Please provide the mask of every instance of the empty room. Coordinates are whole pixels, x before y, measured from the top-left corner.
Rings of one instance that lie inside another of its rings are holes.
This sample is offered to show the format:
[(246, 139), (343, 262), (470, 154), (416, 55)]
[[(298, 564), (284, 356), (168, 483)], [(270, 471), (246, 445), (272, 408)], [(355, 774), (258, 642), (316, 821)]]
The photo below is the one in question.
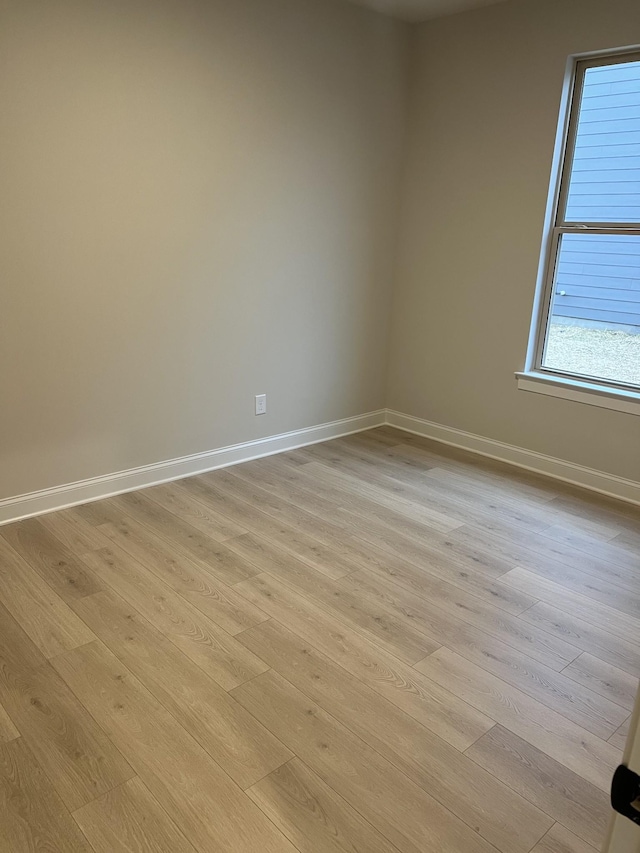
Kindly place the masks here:
[(640, 853), (640, 5), (637, 0), (1, 0), (0, 22), (0, 853)]

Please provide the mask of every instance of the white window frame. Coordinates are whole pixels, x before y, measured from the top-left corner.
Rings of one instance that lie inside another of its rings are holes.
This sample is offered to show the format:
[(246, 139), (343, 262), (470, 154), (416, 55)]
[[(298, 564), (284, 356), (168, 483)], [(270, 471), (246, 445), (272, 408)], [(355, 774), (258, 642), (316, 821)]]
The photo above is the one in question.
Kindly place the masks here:
[(548, 204), (531, 328), (524, 371), (515, 373), (519, 389), (640, 415), (640, 389), (632, 385), (578, 375), (544, 367), (542, 362), (552, 303), (554, 279), (561, 235), (573, 233), (620, 234), (640, 236), (640, 223), (604, 223), (566, 222), (565, 216), (585, 72), (589, 68), (629, 61), (640, 61), (640, 47), (628, 48), (571, 57), (567, 67), (552, 169), (552, 179)]

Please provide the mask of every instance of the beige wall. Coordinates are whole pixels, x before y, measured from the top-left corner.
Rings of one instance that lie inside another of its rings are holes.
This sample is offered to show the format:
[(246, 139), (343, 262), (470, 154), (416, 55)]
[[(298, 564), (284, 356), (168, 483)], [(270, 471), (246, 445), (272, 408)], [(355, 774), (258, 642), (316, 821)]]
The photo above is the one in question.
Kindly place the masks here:
[[(0, 321), (0, 498), (366, 412), (384, 406), (387, 337), (404, 113), (406, 28), (374, 13), (336, 0), (0, 0), (0, 266), (2, 277)], [(257, 419), (253, 413), (253, 396), (266, 391), (270, 413)]]
[(640, 4), (635, 0), (516, 0), (508, 3), (424, 24), (414, 31), (409, 146), (401, 231), (403, 235), (393, 316), (392, 346), (388, 382), (388, 406), (402, 412), (640, 481), (640, 418), (517, 390), (513, 372), (523, 368), (537, 271), (560, 98), (567, 57), (571, 54), (640, 43)]
[[(640, 421), (632, 416), (517, 391), (513, 373), (523, 367), (564, 67), (568, 54), (640, 42), (640, 4), (632, 0), (520, 0), (420, 25), (411, 32), (411, 84), (407, 91), (407, 27), (339, 0), (0, 0), (0, 272), (0, 498), (371, 411), (385, 406), (640, 481)], [(397, 223), (408, 90), (411, 106), (402, 213)], [(267, 392), (269, 414), (255, 418), (253, 395)], [(388, 333), (394, 271), (395, 288), (390, 347)], [(394, 266), (396, 234), (402, 234), (398, 266)]]

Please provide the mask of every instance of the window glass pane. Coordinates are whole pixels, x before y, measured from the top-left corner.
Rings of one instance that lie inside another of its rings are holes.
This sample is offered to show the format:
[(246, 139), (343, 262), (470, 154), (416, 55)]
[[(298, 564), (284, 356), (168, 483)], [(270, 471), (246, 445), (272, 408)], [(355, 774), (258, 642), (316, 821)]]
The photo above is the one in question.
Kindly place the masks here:
[(586, 71), (571, 173), (565, 220), (571, 222), (640, 222), (640, 61), (589, 68)]
[(562, 235), (556, 267), (550, 316), (543, 358), (543, 368), (626, 384), (640, 385), (640, 236), (578, 233)]

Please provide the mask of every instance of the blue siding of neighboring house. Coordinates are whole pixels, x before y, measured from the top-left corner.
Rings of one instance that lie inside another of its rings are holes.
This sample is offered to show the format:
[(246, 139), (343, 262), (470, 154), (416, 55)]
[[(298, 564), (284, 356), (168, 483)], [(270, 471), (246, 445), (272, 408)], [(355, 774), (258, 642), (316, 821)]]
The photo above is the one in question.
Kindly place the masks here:
[[(640, 222), (640, 61), (621, 65), (588, 69), (585, 79), (566, 214), (567, 221)], [(558, 262), (553, 309), (553, 316), (600, 322), (609, 325), (640, 326), (640, 237), (585, 234), (572, 234), (564, 237)]]
[(578, 319), (601, 323), (640, 327), (640, 237), (587, 234), (572, 234), (564, 236), (556, 274), (553, 316)]

